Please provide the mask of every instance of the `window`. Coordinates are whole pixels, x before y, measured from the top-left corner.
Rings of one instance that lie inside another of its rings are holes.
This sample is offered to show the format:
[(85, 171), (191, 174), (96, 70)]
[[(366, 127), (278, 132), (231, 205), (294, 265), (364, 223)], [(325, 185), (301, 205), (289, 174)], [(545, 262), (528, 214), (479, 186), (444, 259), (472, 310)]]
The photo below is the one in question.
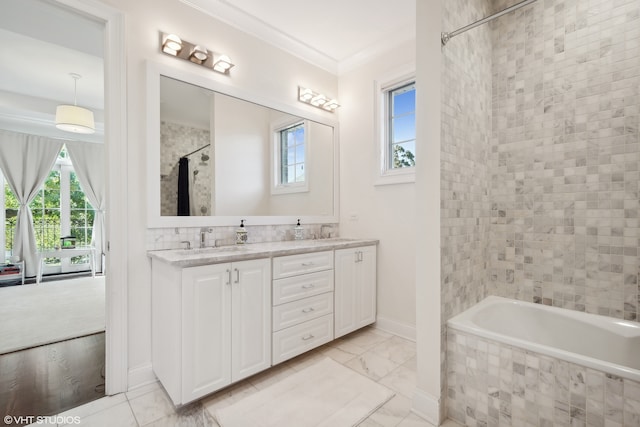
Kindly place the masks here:
[(308, 174), (307, 167), (308, 145), (308, 127), (306, 121), (298, 121), (274, 127), (274, 168), (275, 173), (274, 180), (274, 187), (271, 189), (273, 194), (284, 193), (300, 192), (308, 190)]
[[(53, 168), (45, 182), (30, 204), (32, 212), (37, 249), (50, 249), (60, 245), (60, 237), (72, 235), (76, 238), (76, 246), (87, 246), (91, 244), (93, 221), (95, 212), (82, 191), (78, 180), (65, 148), (63, 148), (60, 153)], [(3, 222), (5, 243), (4, 248), (5, 259), (11, 256), (11, 253), (19, 203), (8, 185), (5, 181), (4, 186), (4, 208), (5, 218)], [(85, 270), (89, 269), (88, 256), (81, 256), (68, 259), (46, 259), (43, 274), (61, 273)]]
[(387, 169), (397, 169), (415, 166), (415, 144), (416, 132), (415, 101), (415, 83), (413, 83), (388, 91), (387, 96), (388, 125), (387, 146), (389, 150)]
[(379, 112), (377, 119), (377, 126), (380, 144), (378, 160), (378, 178), (376, 184), (393, 184), (415, 181), (416, 149), (416, 92), (415, 79), (412, 72), (393, 78), (389, 78), (377, 83), (377, 96)]

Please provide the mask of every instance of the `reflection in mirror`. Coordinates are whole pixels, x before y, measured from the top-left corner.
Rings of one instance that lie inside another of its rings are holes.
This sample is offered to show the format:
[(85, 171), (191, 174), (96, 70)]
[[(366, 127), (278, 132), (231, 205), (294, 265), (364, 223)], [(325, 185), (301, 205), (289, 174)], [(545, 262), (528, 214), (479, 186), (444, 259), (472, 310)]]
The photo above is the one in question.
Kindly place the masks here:
[(164, 76), (160, 76), (160, 211), (162, 216), (285, 216), (289, 215), (326, 216), (334, 215), (334, 127), (299, 117)]

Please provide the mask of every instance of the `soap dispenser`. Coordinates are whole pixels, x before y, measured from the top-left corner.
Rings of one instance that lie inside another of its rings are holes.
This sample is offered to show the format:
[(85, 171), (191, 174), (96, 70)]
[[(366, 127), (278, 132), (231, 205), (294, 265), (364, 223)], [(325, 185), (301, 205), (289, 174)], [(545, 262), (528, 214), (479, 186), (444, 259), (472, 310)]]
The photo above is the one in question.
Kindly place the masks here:
[(247, 241), (247, 231), (244, 225), (244, 220), (241, 220), (241, 224), (240, 224), (239, 228), (236, 229), (236, 244), (241, 245), (246, 243)]
[(300, 219), (298, 219), (297, 222), (297, 224), (294, 229), (294, 236), (295, 240), (303, 240), (304, 236), (303, 235), (303, 228), (300, 223)]

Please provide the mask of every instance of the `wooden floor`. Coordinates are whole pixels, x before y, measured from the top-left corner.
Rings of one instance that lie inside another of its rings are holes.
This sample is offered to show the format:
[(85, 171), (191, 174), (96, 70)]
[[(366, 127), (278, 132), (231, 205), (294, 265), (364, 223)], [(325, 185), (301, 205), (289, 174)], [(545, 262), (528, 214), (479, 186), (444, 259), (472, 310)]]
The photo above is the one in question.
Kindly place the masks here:
[(33, 348), (6, 354), (0, 356), (0, 416), (25, 416), (54, 415), (80, 405), (104, 396), (105, 336), (104, 332), (96, 334)]

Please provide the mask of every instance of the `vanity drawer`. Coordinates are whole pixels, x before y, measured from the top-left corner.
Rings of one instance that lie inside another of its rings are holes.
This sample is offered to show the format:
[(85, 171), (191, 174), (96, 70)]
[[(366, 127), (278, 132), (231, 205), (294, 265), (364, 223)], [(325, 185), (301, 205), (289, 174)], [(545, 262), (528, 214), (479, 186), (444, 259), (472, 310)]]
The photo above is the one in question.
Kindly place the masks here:
[(283, 279), (274, 280), (272, 290), (273, 294), (272, 299), (274, 306), (298, 300), (304, 298), (332, 291), (334, 288), (334, 270), (325, 270), (320, 272), (291, 277)]
[(329, 314), (333, 314), (333, 292), (329, 292), (323, 294), (280, 305), (273, 308), (273, 317), (272, 321), (273, 327), (273, 331), (277, 331), (289, 327)]
[(333, 269), (333, 251), (318, 252), (278, 257), (273, 259), (273, 279), (278, 279), (314, 272), (330, 269)]
[(311, 320), (303, 323), (274, 333), (272, 345), (273, 353), (272, 363), (275, 365), (312, 349), (333, 340), (333, 315), (329, 314), (313, 320)]

